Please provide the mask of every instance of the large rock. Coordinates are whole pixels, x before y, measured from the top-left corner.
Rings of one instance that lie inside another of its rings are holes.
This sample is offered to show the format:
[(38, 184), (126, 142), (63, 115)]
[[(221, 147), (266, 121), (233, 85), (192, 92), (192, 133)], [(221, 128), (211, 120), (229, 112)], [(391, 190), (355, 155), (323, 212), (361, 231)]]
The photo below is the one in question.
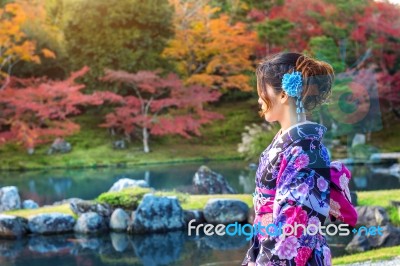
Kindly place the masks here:
[(113, 149), (119, 150), (128, 148), (126, 146), (125, 140), (116, 140), (118, 141), (114, 141), (112, 147), (113, 145)]
[(18, 239), (20, 238), (27, 233), (28, 229), (28, 223), (27, 219), (10, 215), (0, 214), (0, 238), (13, 239)]
[(386, 211), (383, 207), (377, 206), (358, 206), (357, 205), (356, 210), (358, 214), (358, 218), (357, 222), (356, 227), (364, 225), (365, 226), (378, 226), (378, 225), (382, 226), (388, 224), (389, 220), (389, 217)]
[(22, 204), (23, 209), (35, 209), (39, 208), (39, 206), (35, 201), (28, 199), (30, 200), (24, 200)]
[(346, 247), (346, 251), (351, 252), (363, 252), (374, 248), (387, 247), (395, 246), (400, 245), (400, 228), (397, 228), (390, 224), (381, 227), (382, 235), (379, 235), (376, 231), (374, 235), (369, 234), (368, 236), (363, 229), (355, 235), (350, 243)]
[(192, 181), (193, 187), (193, 193), (198, 194), (232, 194), (236, 193), (234, 189), (230, 186), (226, 180), (222, 175), (212, 171), (211, 169), (203, 165), (198, 170), (195, 174)]
[(122, 190), (126, 188), (137, 187), (149, 187), (148, 183), (144, 180), (137, 180), (126, 178), (122, 178), (113, 184), (113, 185), (109, 190), (110, 192), (117, 191), (117, 192)]
[(204, 215), (205, 219), (208, 223), (219, 224), (219, 223), (223, 224), (227, 224), (237, 222), (243, 222), (247, 220), (247, 216), (249, 211), (249, 207), (243, 201), (232, 199), (210, 199), (207, 203), (204, 209)]
[(132, 213), (132, 222), (127, 230), (132, 233), (162, 232), (165, 232), (180, 229), (185, 227), (183, 211), (176, 197), (159, 197), (149, 193), (144, 196), (136, 211)]
[(21, 207), (21, 200), (18, 192), (18, 188), (14, 186), (8, 186), (0, 188), (0, 212), (16, 209), (20, 209)]
[(129, 215), (122, 209), (121, 208), (117, 208), (112, 214), (110, 220), (110, 229), (114, 231), (125, 231), (127, 230), (130, 219)]
[(52, 213), (48, 214), (40, 214), (33, 216), (28, 219), (28, 226), (30, 231), (35, 234), (48, 234), (63, 233), (72, 231), (75, 224), (74, 218), (70, 215), (59, 213)]
[(81, 215), (78, 219), (75, 225), (74, 230), (75, 232), (80, 233), (88, 234), (102, 232), (108, 230), (107, 222), (105, 218), (102, 216), (94, 212), (89, 212)]
[(98, 203), (94, 201), (78, 200), (79, 201), (74, 201), (70, 202), (70, 208), (76, 215), (80, 216), (85, 213), (92, 212), (98, 213), (101, 216), (106, 217), (110, 217), (112, 213), (112, 209), (110, 205), (105, 203)]
[(67, 153), (71, 151), (72, 149), (72, 147), (70, 143), (61, 138), (56, 138), (49, 149), (47, 153), (50, 155), (56, 153)]

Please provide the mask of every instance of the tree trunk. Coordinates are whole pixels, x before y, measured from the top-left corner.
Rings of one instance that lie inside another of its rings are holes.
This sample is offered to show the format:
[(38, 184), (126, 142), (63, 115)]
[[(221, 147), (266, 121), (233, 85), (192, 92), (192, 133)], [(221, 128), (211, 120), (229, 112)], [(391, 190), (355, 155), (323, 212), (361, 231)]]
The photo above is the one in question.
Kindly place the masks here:
[(145, 153), (149, 153), (150, 151), (148, 142), (149, 136), (148, 131), (146, 127), (143, 127), (142, 131), (143, 135), (143, 145), (144, 151)]

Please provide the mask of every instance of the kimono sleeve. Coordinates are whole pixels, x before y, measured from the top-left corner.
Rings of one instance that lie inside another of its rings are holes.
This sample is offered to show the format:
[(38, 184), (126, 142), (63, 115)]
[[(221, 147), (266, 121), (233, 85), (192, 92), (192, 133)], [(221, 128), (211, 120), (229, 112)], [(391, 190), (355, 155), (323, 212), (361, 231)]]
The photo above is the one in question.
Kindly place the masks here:
[[(280, 156), (283, 156), (279, 173), (278, 172), (276, 192), (273, 208), (273, 223), (281, 228), (280, 234), (275, 235), (262, 242), (262, 246), (260, 254), (256, 261), (262, 264), (267, 261), (275, 261), (286, 262), (286, 265), (304, 265), (310, 258), (313, 251), (317, 246), (318, 234), (311, 235), (304, 231), (310, 223), (318, 227), (319, 223), (323, 224), (329, 212), (329, 206), (330, 194), (329, 157), (324, 146), (319, 145), (318, 148), (305, 150), (304, 146), (294, 146), (286, 149)], [(290, 229), (295, 227), (295, 225), (299, 225), (296, 230)], [(314, 227), (316, 231), (319, 228)]]

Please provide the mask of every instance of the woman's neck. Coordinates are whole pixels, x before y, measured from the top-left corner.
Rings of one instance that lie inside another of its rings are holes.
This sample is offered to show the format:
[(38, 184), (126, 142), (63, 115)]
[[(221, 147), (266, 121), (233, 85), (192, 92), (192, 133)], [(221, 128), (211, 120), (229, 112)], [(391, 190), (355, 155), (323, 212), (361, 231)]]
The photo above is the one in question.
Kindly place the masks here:
[(298, 121), (297, 113), (293, 112), (287, 112), (287, 115), (280, 121), (279, 122), (281, 126), (280, 134), (281, 134), (288, 129), (293, 126), (299, 123), (302, 123), (307, 122), (305, 113), (301, 113), (300, 116), (300, 120)]

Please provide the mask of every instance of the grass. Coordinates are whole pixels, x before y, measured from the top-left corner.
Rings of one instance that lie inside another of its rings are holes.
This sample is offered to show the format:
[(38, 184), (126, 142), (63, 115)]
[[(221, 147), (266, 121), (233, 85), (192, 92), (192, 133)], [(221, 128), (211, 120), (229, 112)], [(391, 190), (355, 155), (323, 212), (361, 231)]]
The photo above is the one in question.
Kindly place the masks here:
[(61, 213), (71, 215), (75, 218), (77, 218), (75, 214), (70, 210), (69, 204), (62, 204), (62, 205), (43, 207), (42, 207), (35, 209), (26, 209), (16, 210), (4, 212), (5, 214), (28, 218), (31, 216), (39, 214), (56, 213)]
[(214, 195), (192, 195), (188, 198), (186, 202), (181, 203), (182, 208), (187, 210), (192, 209), (204, 209), (204, 208), (206, 204), (209, 199), (223, 198), (232, 199), (236, 199), (244, 201), (251, 209), (253, 205), (252, 200), (252, 196), (247, 194), (216, 194)]
[(398, 209), (390, 204), (390, 200), (399, 200), (400, 189), (396, 189), (392, 190), (385, 190), (373, 191), (357, 192), (358, 201), (358, 205), (363, 206), (381, 206), (387, 210), (388, 214), (391, 222), (396, 226), (400, 226), (400, 214), (398, 213)]
[(121, 164), (128, 165), (152, 164), (212, 160), (220, 160), (239, 159), (243, 157), (237, 151), (237, 146), (241, 139), (241, 135), (245, 125), (261, 121), (257, 113), (257, 102), (253, 98), (245, 101), (233, 102), (223, 102), (210, 106), (209, 110), (223, 114), (226, 118), (222, 121), (218, 121), (205, 125), (200, 129), (201, 135), (187, 139), (177, 136), (151, 137), (150, 142), (151, 153), (143, 153), (142, 143), (138, 140), (133, 141), (126, 150), (114, 150), (111, 142), (121, 137), (113, 137), (103, 128), (98, 127), (106, 110), (93, 110), (73, 119), (82, 126), (79, 133), (65, 138), (73, 147), (71, 152), (66, 154), (57, 154), (50, 156), (46, 154), (50, 144), (41, 145), (36, 148), (34, 155), (28, 155), (24, 149), (14, 144), (8, 144), (0, 147), (0, 170), (14, 170), (62, 168), (96, 167)]
[(333, 258), (332, 263), (333, 261), (333, 265), (337, 265), (354, 263), (359, 262), (372, 261), (385, 260), (393, 258), (400, 255), (400, 246), (395, 246), (393, 247), (381, 248), (367, 251), (365, 252), (349, 255), (348, 255), (341, 257)]

